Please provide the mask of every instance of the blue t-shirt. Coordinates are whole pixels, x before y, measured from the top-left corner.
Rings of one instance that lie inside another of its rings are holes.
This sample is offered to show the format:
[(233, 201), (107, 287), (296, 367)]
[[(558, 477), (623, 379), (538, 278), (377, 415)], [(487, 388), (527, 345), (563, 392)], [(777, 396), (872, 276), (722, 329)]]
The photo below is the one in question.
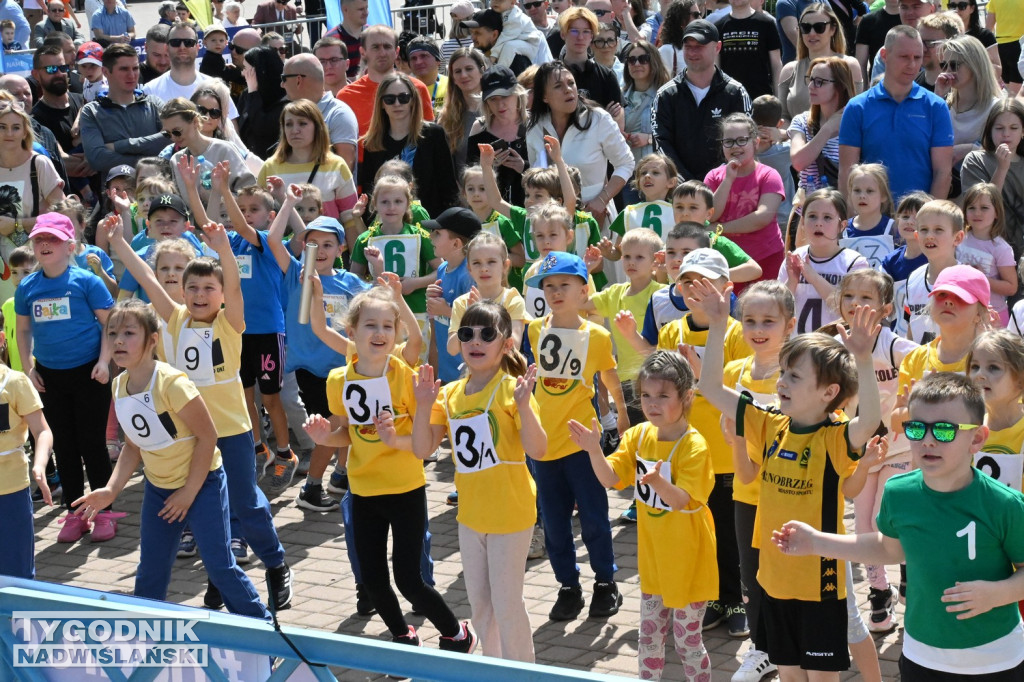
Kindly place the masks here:
[(100, 278), (91, 272), (80, 268), (68, 267), (59, 277), (48, 278), (41, 270), (28, 275), (15, 290), (15, 314), (29, 317), (33, 339), (33, 354), (41, 365), (51, 369), (72, 369), (95, 361), (99, 358), (102, 328), (93, 311), (111, 309), (114, 304), (112, 297)]
[(878, 162), (886, 166), (889, 173), (891, 193), (897, 199), (915, 190), (930, 191), (932, 183), (931, 149), (953, 146), (953, 128), (949, 109), (946, 101), (914, 82), (905, 100), (897, 103), (880, 83), (851, 99), (843, 112), (839, 134), (839, 145), (860, 148), (860, 163)]
[(232, 250), (237, 260), (241, 278), (241, 285), (244, 301), (245, 334), (262, 334), (283, 333), (285, 329), (282, 295), (282, 285), (283, 274), (268, 244), (266, 231), (257, 231), (260, 242), (259, 247), (253, 245), (234, 231), (229, 231), (228, 235)]
[[(124, 270), (119, 286), (120, 290), (137, 295), (139, 299), (147, 303), (151, 302), (148, 295), (128, 269)], [(187, 240), (195, 249), (195, 253), (196, 257), (204, 255), (203, 244), (190, 232), (184, 232), (182, 238)], [(155, 269), (155, 263), (150, 262), (150, 255), (155, 246), (156, 242), (151, 240), (150, 243), (137, 252), (140, 258)]]
[(113, 279), (115, 278), (113, 264), (108, 254), (97, 246), (89, 244), (86, 244), (82, 253), (75, 255), (75, 262), (81, 268), (92, 271), (87, 259), (88, 255), (94, 254), (99, 257), (102, 269), (107, 275)]
[[(866, 230), (858, 229), (854, 224), (854, 218), (849, 218), (846, 223), (845, 228), (845, 237), (850, 238), (854, 238), (864, 236), (881, 236), (887, 234), (887, 230), (894, 221), (888, 216), (882, 215), (878, 224)], [(898, 240), (898, 233), (893, 225), (893, 229), (889, 232), (894, 239), (894, 241)]]
[[(450, 382), (459, 379), (459, 367), (462, 360), (460, 355), (450, 355), (447, 351), (447, 344), (450, 322), (449, 318), (436, 318), (434, 320), (434, 341), (437, 348), (438, 361), (437, 376), (443, 382)], [(468, 272), (467, 263), (464, 258), (462, 263), (449, 273), (447, 261), (441, 263), (438, 269), (438, 278), (442, 282), (443, 298), (451, 306), (456, 298), (469, 292), (474, 283)]]
[[(285, 296), (286, 344), (286, 372), (293, 372), (297, 369), (303, 369), (319, 377), (326, 378), (331, 370), (346, 365), (346, 357), (334, 351), (316, 337), (310, 324), (299, 324), (298, 317), (301, 300), (301, 263), (293, 258), (284, 276), (283, 285)], [(338, 326), (343, 315), (347, 312), (349, 303), (355, 295), (370, 288), (371, 284), (343, 269), (338, 269), (333, 276), (321, 276), (327, 325), (341, 332)]]
[(882, 259), (881, 264), (883, 271), (889, 274), (895, 282), (905, 281), (913, 271), (922, 266), (927, 264), (926, 256), (922, 253), (912, 259), (905, 258), (906, 244), (897, 248)]

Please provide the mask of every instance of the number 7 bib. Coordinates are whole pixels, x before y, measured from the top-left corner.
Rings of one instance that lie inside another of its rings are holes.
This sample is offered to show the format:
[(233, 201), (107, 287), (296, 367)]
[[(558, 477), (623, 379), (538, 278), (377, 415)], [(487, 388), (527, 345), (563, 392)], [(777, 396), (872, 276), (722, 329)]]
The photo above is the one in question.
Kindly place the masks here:
[(539, 377), (584, 380), (583, 371), (586, 363), (590, 334), (588, 330), (581, 330), (549, 328), (541, 330), (536, 356)]

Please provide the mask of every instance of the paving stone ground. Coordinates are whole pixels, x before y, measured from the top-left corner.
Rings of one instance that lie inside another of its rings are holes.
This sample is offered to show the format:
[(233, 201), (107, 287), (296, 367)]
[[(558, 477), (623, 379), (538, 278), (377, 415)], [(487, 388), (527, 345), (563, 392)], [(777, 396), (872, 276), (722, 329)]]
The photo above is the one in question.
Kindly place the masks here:
[[(639, 584), (636, 549), (636, 526), (616, 520), (629, 503), (631, 493), (610, 491), (609, 495), (614, 543), (619, 570), (617, 580), (625, 601), (619, 614), (607, 620), (580, 619), (566, 623), (549, 622), (546, 617), (558, 588), (547, 559), (528, 562), (524, 594), (533, 627), (537, 662), (636, 678), (637, 629), (639, 618)], [(355, 589), (345, 549), (340, 512), (318, 513), (305, 511), (294, 504), (301, 482), (298, 477), (287, 492), (271, 501), (278, 531), (293, 570), (295, 595), (290, 609), (280, 613), (281, 624), (367, 637), (390, 638), (379, 617), (361, 617), (354, 613)], [(131, 593), (138, 559), (139, 515), (143, 487), (141, 474), (137, 474), (116, 503), (116, 509), (130, 513), (120, 523), (117, 538), (102, 544), (89, 543), (88, 536), (73, 545), (57, 544), (59, 509), (38, 507), (36, 517), (37, 579), (100, 590)], [(437, 587), (461, 620), (471, 616), (462, 576), (457, 534), (456, 509), (445, 504), (445, 498), (453, 489), (454, 467), (446, 458), (426, 466), (428, 502)], [(728, 682), (749, 642), (730, 638), (724, 626), (705, 633), (705, 642), (712, 658), (714, 682)], [(200, 607), (207, 582), (199, 558), (176, 560), (168, 600)], [(884, 681), (899, 680), (897, 666), (902, 644), (902, 629), (875, 639)], [(438, 634), (423, 618), (409, 614), (409, 622), (417, 627), (426, 647), (436, 647)], [(584, 589), (588, 602), (594, 579), (575, 525)], [(867, 619), (867, 588), (862, 567), (854, 565), (857, 598)], [(266, 590), (263, 567), (256, 558), (245, 568), (265, 600)], [(664, 680), (682, 680), (682, 669), (674, 652), (669, 649)], [(335, 670), (339, 680), (354, 681), (387, 679), (379, 675), (349, 670)], [(843, 681), (861, 677), (853, 670), (843, 675)], [(848, 504), (847, 524), (852, 527), (852, 511)], [(898, 572), (891, 571), (890, 580), (898, 582)]]

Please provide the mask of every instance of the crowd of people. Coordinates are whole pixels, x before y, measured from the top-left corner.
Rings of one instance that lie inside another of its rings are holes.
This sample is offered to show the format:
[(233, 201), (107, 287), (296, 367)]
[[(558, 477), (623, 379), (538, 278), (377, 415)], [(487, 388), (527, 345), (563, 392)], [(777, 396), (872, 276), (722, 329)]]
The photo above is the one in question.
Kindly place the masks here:
[[(139, 56), (134, 17), (118, 0), (86, 7), (86, 27), (63, 1), (0, 7), (3, 50), (34, 49), (30, 76), (0, 75), (0, 296), (6, 344), (0, 379), (0, 504), (10, 529), (0, 573), (34, 577), (34, 504), (62, 501), (60, 543), (110, 541), (125, 513), (140, 514), (142, 531), (135, 594), (165, 600), (175, 558), (201, 555), (209, 576), (204, 605), (266, 620), (292, 601), (292, 574), (268, 503), (304, 476), (295, 504), (312, 513), (341, 511), (360, 615), (379, 614), (396, 643), (419, 645), (394, 588), (439, 630), (441, 649), (533, 662), (536, 654), (522, 590), (526, 561), (546, 556), (560, 588), (547, 616), (556, 621), (614, 616), (622, 605), (606, 488), (635, 489), (623, 523), (637, 523), (640, 584), (638, 677), (661, 680), (670, 637), (689, 681), (709, 682), (712, 664), (700, 633), (719, 626), (750, 642), (733, 682), (755, 682), (777, 669), (784, 682), (837, 680), (853, 659), (864, 680), (882, 680), (872, 633), (893, 631), (904, 600), (903, 680), (1024, 680), (1023, 572), (1024, 560), (1024, 112), (1020, 51), (1024, 13), (1009, 0), (957, 2), (779, 0), (771, 15), (756, 1), (529, 0), (454, 1), (448, 33), (410, 11), (417, 32), (367, 24), (367, 0), (341, 0), (342, 23), (325, 32), (285, 0), (261, 4), (248, 25), (237, 2), (212, 3), (213, 21), (201, 26), (182, 3), (165, 2)], [(472, 616), (461, 623), (434, 585), (423, 465), (452, 451), (461, 561)], [(854, 597), (850, 559), (866, 564), (870, 607), (863, 617)], [(146, 484), (141, 510), (116, 504), (141, 463)], [(586, 595), (572, 530), (577, 515), (594, 585)], [(241, 568), (252, 551), (266, 567), (266, 601)], [(845, 499), (853, 499), (856, 534), (844, 537)]]

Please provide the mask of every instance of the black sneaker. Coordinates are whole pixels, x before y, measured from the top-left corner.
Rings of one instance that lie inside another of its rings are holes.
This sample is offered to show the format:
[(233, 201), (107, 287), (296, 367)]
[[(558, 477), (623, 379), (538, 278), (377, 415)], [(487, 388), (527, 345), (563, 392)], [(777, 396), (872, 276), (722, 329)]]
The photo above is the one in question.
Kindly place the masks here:
[(409, 625), (407, 634), (399, 636), (393, 636), (391, 640), (395, 643), (412, 646), (420, 646), (420, 640), (415, 629), (412, 625)]
[(304, 484), (296, 500), (298, 506), (311, 511), (326, 512), (339, 508), (339, 502), (326, 494), (323, 489), (322, 484)]
[(895, 612), (898, 601), (898, 589), (890, 586), (883, 590), (873, 588), (869, 589), (869, 602), (871, 606), (871, 612), (868, 624), (869, 631), (877, 633), (890, 632), (896, 625)]
[(549, 619), (555, 621), (567, 621), (575, 619), (580, 613), (585, 605), (585, 601), (582, 595), (582, 587), (578, 586), (568, 587), (564, 586), (560, 588), (556, 601), (549, 613)]
[(615, 582), (599, 582), (595, 584), (594, 591), (589, 610), (589, 617), (594, 618), (605, 618), (613, 616), (618, 613), (619, 609), (623, 602), (623, 598), (621, 594), (618, 590)]
[(365, 616), (369, 616), (375, 614), (376, 610), (363, 584), (356, 584), (356, 609), (358, 615)]
[(266, 570), (266, 576), (271, 604), (271, 608), (276, 612), (290, 608), (290, 604), (293, 595), (292, 586), (292, 574), (287, 564), (283, 564), (282, 566), (274, 568), (270, 568)]
[(730, 636), (737, 638), (744, 638), (748, 637), (750, 633), (745, 607), (742, 603), (728, 606), (727, 611), (726, 621)]
[(708, 600), (706, 610), (702, 625), (702, 631), (710, 630), (718, 626), (724, 622), (727, 616), (725, 607), (719, 602), (715, 600)]
[(221, 594), (216, 586), (212, 582), (208, 582), (208, 587), (203, 599), (204, 607), (211, 610), (218, 610), (222, 608), (224, 604)]
[(607, 456), (609, 456), (617, 450), (620, 440), (620, 438), (616, 430), (607, 430), (603, 432), (600, 441), (602, 452)]
[(463, 638), (459, 640), (452, 638), (441, 636), (439, 639), (439, 648), (442, 650), (467, 654), (471, 654), (477, 644), (478, 638), (470, 627), (468, 621), (463, 621), (460, 625)]
[(900, 564), (900, 580), (899, 591), (900, 599), (905, 602), (906, 598), (907, 584), (907, 572), (905, 564)]

